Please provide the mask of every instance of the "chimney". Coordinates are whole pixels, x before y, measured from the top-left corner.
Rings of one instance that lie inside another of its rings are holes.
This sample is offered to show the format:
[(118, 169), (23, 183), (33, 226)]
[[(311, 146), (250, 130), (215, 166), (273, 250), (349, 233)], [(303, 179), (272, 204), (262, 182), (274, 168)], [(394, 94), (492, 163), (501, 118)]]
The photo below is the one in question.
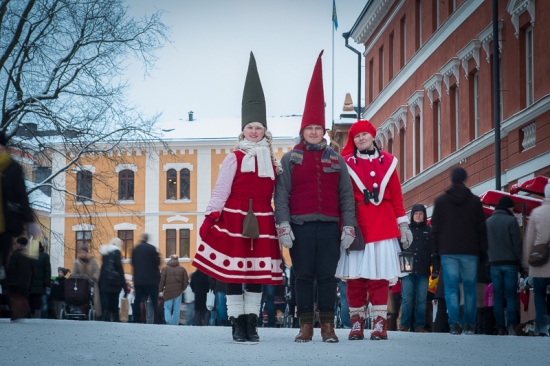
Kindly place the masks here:
[(193, 121), (193, 111), (189, 111), (188, 114), (189, 118), (188, 119), (190, 122)]

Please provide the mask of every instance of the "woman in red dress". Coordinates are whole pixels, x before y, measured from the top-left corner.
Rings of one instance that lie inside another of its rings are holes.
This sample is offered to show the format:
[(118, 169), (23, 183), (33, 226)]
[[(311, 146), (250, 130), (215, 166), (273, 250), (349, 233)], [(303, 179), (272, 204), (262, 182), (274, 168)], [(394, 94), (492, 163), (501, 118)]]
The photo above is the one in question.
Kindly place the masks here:
[[(206, 216), (199, 233), (202, 240), (193, 261), (193, 265), (210, 276), (227, 283), (227, 312), (233, 326), (233, 339), (238, 342), (249, 341), (258, 342), (259, 338), (256, 327), (258, 314), (261, 306), (261, 290), (263, 284), (278, 285), (283, 283), (283, 266), (271, 202), (275, 185), (275, 176), (283, 171), (273, 155), (271, 134), (267, 130), (265, 101), (253, 54), (251, 53), (242, 104), (242, 122), (243, 130), (239, 137), (235, 150), (227, 156), (223, 162), (210, 200), (206, 210)], [(247, 289), (243, 292), (243, 283)]]

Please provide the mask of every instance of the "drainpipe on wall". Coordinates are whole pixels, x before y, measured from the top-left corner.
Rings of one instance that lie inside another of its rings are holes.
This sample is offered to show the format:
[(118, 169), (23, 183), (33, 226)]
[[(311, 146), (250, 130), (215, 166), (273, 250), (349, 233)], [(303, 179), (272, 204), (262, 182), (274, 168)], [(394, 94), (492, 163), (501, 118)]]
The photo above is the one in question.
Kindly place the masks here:
[(351, 50), (358, 55), (358, 96), (357, 100), (358, 110), (357, 114), (358, 116), (358, 120), (361, 119), (362, 110), (361, 105), (361, 60), (362, 54), (348, 44), (348, 40), (350, 36), (350, 32), (347, 32), (342, 34), (345, 39), (345, 47)]
[(501, 190), (501, 145), (500, 141), (501, 137), (500, 130), (501, 126), (500, 105), (500, 60), (498, 32), (498, 0), (493, 0), (492, 14), (493, 44), (493, 73), (494, 115), (495, 146), (495, 190)]

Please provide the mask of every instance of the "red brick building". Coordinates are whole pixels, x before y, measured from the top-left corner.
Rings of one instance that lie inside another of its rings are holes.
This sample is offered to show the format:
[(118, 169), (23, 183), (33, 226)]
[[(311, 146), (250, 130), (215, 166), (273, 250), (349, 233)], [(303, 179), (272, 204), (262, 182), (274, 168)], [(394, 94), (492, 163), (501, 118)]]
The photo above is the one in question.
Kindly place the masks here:
[[(398, 157), (406, 210), (416, 203), (423, 203), (431, 209), (434, 199), (449, 186), (449, 168), (459, 165), (467, 170), (470, 177), (467, 183), (476, 195), (495, 188), (495, 141), (493, 99), (493, 55), (492, 0), (370, 0), (350, 31), (350, 37), (364, 47), (365, 108), (362, 117), (371, 121), (377, 129), (377, 144)], [(501, 186), (506, 191), (514, 183), (540, 175), (550, 175), (550, 30), (543, 21), (550, 18), (550, 1), (536, 0), (500, 0), (498, 6), (501, 83)], [(337, 142), (342, 146), (347, 138), (342, 126), (335, 126)]]

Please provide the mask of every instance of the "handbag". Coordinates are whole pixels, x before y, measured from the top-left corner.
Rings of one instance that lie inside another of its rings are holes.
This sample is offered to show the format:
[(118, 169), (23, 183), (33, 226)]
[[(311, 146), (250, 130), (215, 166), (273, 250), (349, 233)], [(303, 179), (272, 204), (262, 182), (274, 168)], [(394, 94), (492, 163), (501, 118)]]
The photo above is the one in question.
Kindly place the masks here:
[(250, 238), (255, 239), (259, 237), (259, 230), (258, 221), (252, 209), (252, 199), (249, 199), (249, 208), (247, 214), (244, 219), (243, 224), (243, 233), (242, 231), (243, 236)]
[(548, 247), (550, 243), (545, 244), (537, 244), (532, 247), (528, 260), (529, 265), (533, 267), (538, 267), (543, 265), (548, 262), (549, 249)]
[(208, 294), (207, 292), (206, 302), (206, 306), (209, 311), (213, 310), (215, 305), (215, 295), (213, 291), (214, 290), (209, 290)]

